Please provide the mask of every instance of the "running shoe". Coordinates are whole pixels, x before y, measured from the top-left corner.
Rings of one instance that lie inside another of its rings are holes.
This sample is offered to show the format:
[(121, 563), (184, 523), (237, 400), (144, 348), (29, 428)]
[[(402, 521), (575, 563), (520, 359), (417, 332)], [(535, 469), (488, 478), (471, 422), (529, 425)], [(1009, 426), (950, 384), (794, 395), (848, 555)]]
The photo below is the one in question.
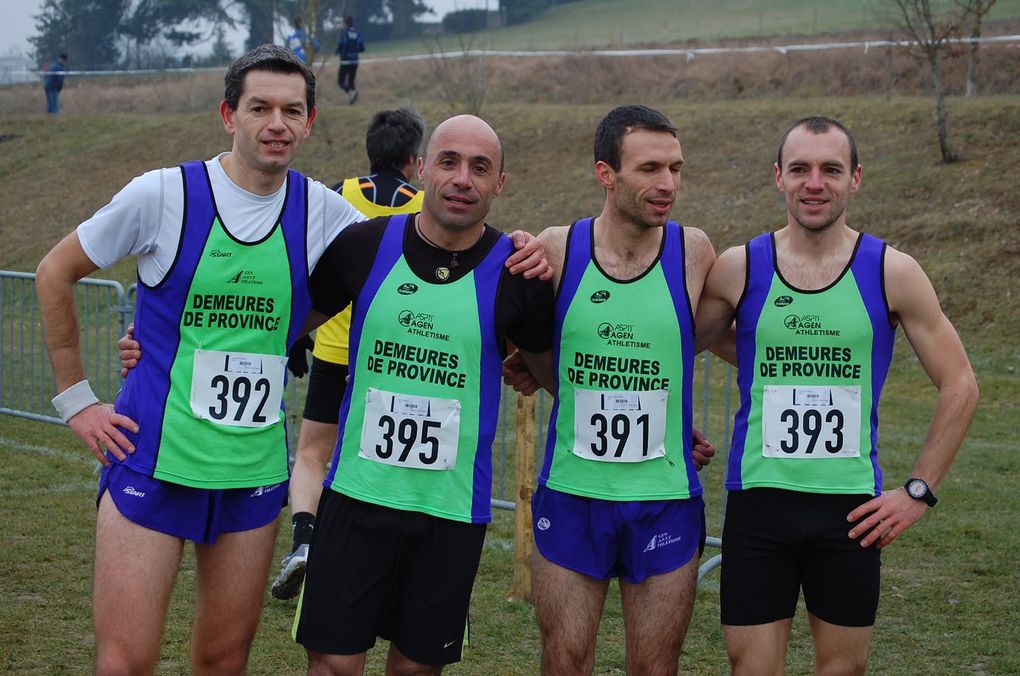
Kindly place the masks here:
[(280, 573), (272, 585), (271, 592), (273, 597), (282, 600), (290, 599), (296, 596), (300, 590), (304, 578), (308, 555), (309, 544), (302, 544), (297, 549), (286, 556), (282, 561)]

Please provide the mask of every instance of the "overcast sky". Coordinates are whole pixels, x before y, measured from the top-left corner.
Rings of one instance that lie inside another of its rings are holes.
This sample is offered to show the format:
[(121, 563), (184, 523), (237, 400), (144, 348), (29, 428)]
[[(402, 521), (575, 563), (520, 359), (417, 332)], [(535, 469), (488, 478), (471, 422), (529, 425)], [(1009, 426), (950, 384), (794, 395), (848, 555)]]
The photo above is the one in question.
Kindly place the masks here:
[[(7, 56), (13, 49), (29, 55), (32, 49), (27, 37), (35, 33), (35, 21), (33, 16), (38, 13), (44, 0), (0, 0), (0, 56)], [(462, 9), (488, 6), (492, 8), (498, 7), (498, 0), (424, 0), (436, 11), (436, 16), (426, 15), (426, 19), (435, 20), (454, 9)], [(237, 33), (235, 51), (244, 39), (242, 32)]]

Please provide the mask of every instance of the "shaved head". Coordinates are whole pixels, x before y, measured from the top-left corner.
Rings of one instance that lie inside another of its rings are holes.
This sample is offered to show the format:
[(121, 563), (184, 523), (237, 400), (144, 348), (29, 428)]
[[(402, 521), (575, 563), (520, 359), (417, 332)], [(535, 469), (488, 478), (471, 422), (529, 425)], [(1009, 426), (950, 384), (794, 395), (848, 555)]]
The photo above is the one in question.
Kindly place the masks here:
[(427, 158), (434, 151), (438, 151), (444, 142), (451, 142), (455, 139), (467, 137), (471, 137), (486, 144), (491, 144), (495, 151), (492, 158), (496, 164), (499, 173), (503, 173), (504, 159), (504, 154), (501, 140), (489, 124), (477, 116), (466, 114), (449, 117), (434, 128), (430, 136), (424, 152)]
[(445, 120), (435, 128), (418, 163), (418, 174), (424, 193), (420, 224), (424, 235), (433, 239), (443, 233), (449, 237), (447, 243), (452, 246), (455, 240), (470, 246), (484, 227), (492, 202), (500, 193), (506, 177), (503, 171), (503, 150), (499, 137), (488, 123), (474, 115), (458, 115)]

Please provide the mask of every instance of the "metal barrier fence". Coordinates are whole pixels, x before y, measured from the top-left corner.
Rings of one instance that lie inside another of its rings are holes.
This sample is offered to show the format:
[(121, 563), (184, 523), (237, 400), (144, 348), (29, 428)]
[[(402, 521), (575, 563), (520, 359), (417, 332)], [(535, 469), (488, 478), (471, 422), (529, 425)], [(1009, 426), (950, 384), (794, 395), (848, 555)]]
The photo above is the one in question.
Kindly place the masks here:
[[(43, 340), (41, 319), (34, 286), (34, 273), (0, 271), (0, 413), (41, 421), (64, 424), (55, 414), (49, 401), (56, 391)], [(113, 401), (120, 386), (117, 339), (125, 333), (134, 313), (134, 284), (126, 290), (117, 281), (86, 279), (76, 284), (75, 293), (79, 319), (81, 347), (85, 360), (85, 371), (96, 394), (103, 401)], [(721, 448), (728, 442), (731, 417), (732, 372), (730, 366), (705, 354), (697, 357), (695, 377), (695, 424)], [(515, 475), (516, 411), (514, 392), (504, 386), (498, 428), (493, 449), (493, 507), (514, 510)], [(307, 380), (289, 378), (286, 399), (289, 449), (295, 450)], [(544, 453), (545, 435), (551, 408), (551, 398), (541, 391), (536, 397), (534, 453), (539, 467)], [(717, 555), (702, 565), (701, 576), (719, 564)], [(720, 539), (709, 537), (708, 544), (718, 548)]]
[[(49, 401), (55, 393), (55, 384), (43, 341), (42, 323), (36, 296), (33, 273), (0, 271), (0, 413), (61, 424)], [(133, 304), (120, 283), (108, 280), (84, 279), (74, 287), (80, 330), (81, 349), (85, 359), (84, 365), (94, 391), (103, 401), (112, 401), (120, 387), (119, 368), (116, 341), (125, 331), (133, 310)]]

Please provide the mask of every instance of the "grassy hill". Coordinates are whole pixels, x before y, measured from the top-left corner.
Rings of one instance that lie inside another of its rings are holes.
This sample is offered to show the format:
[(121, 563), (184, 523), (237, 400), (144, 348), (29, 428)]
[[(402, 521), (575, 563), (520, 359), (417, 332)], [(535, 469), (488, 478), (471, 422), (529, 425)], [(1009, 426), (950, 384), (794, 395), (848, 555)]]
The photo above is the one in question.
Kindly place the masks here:
[[(1005, 328), (1020, 325), (1020, 314), (1013, 299), (1020, 270), (1020, 198), (1007, 168), (1020, 166), (1020, 99), (1009, 96), (951, 100), (950, 121), (954, 141), (966, 160), (950, 166), (940, 165), (934, 143), (933, 106), (923, 98), (871, 98), (693, 103), (673, 102), (661, 106), (679, 126), (687, 163), (675, 218), (706, 230), (720, 251), (783, 222), (783, 208), (770, 176), (778, 136), (791, 121), (806, 114), (829, 113), (846, 121), (859, 137), (864, 174), (862, 193), (851, 202), (849, 222), (882, 237), (919, 259), (932, 278), (946, 308), (973, 352), (1015, 358), (1015, 343)], [(0, 219), (0, 268), (30, 270), (50, 246), (104, 203), (131, 178), (148, 169), (213, 155), (227, 147), (228, 139), (212, 114), (139, 116), (124, 115), (47, 118), (40, 116), (9, 117), (0, 122), (0, 134), (12, 137), (0, 145), (0, 200), (6, 206)], [(509, 179), (491, 220), (499, 226), (537, 231), (549, 225), (562, 224), (597, 210), (602, 200), (591, 173), (590, 150), (594, 126), (609, 105), (498, 105), (487, 106), (486, 116), (505, 139)], [(296, 167), (326, 183), (364, 169), (363, 133), (372, 108), (325, 105)], [(439, 103), (421, 106), (433, 123), (448, 113)], [(108, 273), (127, 281), (134, 275), (130, 262)]]
[[(884, 34), (891, 28), (886, 2), (871, 0), (852, 2), (828, 2), (824, 0), (786, 0), (779, 2), (759, 0), (585, 0), (555, 6), (529, 23), (479, 33), (472, 37), (474, 47), (509, 50), (593, 48), (598, 49), (655, 44), (671, 44), (782, 36), (803, 38), (851, 31)], [(403, 40), (370, 45), (369, 58), (373, 53), (414, 52), (421, 50), (422, 40)], [(998, 0), (987, 18), (991, 22), (1020, 17), (1020, 0)], [(440, 43), (449, 46), (460, 46), (457, 37)]]

